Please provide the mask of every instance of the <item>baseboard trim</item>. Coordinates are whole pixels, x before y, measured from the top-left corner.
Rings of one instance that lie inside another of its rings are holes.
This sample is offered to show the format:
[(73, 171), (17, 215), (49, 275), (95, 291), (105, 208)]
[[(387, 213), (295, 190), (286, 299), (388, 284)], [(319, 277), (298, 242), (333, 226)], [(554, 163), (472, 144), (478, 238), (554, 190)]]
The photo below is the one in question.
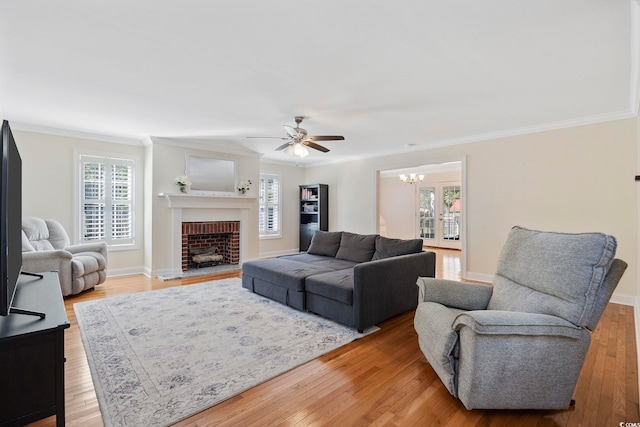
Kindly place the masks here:
[(620, 293), (615, 293), (615, 291), (610, 300), (610, 302), (623, 305), (632, 306), (638, 309), (638, 297), (632, 295)]
[(146, 270), (142, 267), (129, 267), (131, 268), (109, 269), (107, 271), (107, 277), (113, 277), (126, 276), (140, 274), (145, 274), (144, 270)]

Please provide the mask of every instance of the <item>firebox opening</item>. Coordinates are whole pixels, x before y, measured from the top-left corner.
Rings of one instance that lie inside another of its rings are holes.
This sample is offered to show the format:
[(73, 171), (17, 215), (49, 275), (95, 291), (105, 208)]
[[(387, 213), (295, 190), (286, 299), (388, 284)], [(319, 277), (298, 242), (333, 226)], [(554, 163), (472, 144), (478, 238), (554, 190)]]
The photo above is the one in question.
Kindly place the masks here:
[(190, 250), (191, 261), (195, 264), (196, 268), (202, 268), (209, 267), (217, 265), (224, 263), (224, 256), (220, 254), (218, 248), (214, 246), (207, 248), (194, 248)]
[(226, 264), (235, 265), (239, 264), (239, 222), (229, 221), (231, 222), (215, 222), (183, 223), (182, 250), (182, 271), (186, 271), (190, 269), (207, 267)]

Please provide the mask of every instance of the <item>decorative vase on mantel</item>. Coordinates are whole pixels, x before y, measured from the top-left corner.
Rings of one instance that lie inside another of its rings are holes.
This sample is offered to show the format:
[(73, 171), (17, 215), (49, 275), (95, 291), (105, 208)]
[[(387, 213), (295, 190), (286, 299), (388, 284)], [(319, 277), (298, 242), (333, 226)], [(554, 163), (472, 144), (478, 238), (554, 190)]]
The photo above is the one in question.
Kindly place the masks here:
[(180, 193), (186, 194), (187, 192), (187, 186), (185, 185), (181, 185), (179, 184)]

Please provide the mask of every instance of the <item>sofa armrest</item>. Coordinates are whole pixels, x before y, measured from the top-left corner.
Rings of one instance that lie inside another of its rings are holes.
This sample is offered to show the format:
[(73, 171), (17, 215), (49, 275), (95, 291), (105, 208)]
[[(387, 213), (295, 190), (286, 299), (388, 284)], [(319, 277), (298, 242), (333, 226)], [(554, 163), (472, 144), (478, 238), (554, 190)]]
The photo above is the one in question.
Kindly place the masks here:
[(24, 271), (36, 273), (54, 271), (60, 271), (64, 269), (64, 266), (69, 265), (72, 255), (70, 252), (63, 250), (53, 250), (49, 251), (22, 252), (22, 266)]
[(416, 307), (418, 290), (415, 284), (418, 277), (423, 276), (435, 277), (435, 252), (421, 252), (419, 253), (398, 256), (357, 264), (354, 268), (354, 285), (353, 294), (354, 324), (358, 331), (412, 309)]
[(483, 310), (479, 311), (469, 311), (457, 316), (452, 326), (458, 331), (462, 328), (468, 327), (479, 335), (524, 336), (556, 336), (574, 339), (579, 339), (583, 337), (584, 333), (583, 329), (559, 317), (544, 314), (491, 310)]
[(105, 242), (94, 242), (90, 243), (86, 243), (68, 246), (64, 249), (74, 254), (85, 252), (95, 252), (99, 253), (105, 257), (106, 260), (107, 256), (107, 246)]
[(449, 307), (467, 310), (482, 310), (486, 309), (493, 292), (492, 286), (482, 284), (432, 278), (428, 277), (419, 277), (416, 283), (419, 289), (419, 301), (426, 302), (435, 302)]

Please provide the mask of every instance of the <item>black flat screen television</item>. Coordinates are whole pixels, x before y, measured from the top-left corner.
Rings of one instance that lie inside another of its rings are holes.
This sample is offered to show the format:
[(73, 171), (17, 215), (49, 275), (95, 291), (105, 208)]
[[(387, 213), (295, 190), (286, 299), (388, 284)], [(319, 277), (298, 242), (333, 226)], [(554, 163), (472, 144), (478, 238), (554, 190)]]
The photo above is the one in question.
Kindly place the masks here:
[(9, 314), (11, 305), (22, 267), (22, 242), (21, 237), (22, 225), (22, 190), (21, 186), (22, 170), (22, 161), (13, 137), (8, 121), (4, 120), (2, 126), (2, 161), (0, 167), (0, 268), (1, 272), (0, 285), (0, 315), (5, 316)]

